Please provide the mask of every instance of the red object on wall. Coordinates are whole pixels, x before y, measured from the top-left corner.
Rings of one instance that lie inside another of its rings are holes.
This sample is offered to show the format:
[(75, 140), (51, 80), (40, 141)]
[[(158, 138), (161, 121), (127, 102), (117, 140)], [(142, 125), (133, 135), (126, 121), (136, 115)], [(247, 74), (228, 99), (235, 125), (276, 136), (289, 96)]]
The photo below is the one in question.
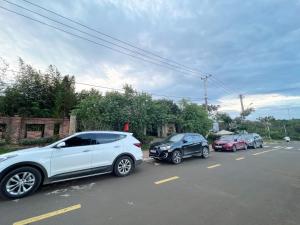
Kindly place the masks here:
[(129, 130), (129, 122), (126, 122), (124, 125), (123, 131), (128, 132)]

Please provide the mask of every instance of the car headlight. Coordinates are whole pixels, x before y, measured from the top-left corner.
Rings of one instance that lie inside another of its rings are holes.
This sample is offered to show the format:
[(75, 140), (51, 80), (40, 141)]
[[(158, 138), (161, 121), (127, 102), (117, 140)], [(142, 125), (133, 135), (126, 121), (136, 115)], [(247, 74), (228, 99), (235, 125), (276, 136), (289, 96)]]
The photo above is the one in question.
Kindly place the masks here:
[(164, 146), (160, 147), (160, 150), (170, 150), (171, 148), (171, 146)]
[(3, 156), (1, 157), (0, 155), (0, 162), (2, 162), (6, 160), (17, 156), (18, 155), (9, 155), (7, 156)]

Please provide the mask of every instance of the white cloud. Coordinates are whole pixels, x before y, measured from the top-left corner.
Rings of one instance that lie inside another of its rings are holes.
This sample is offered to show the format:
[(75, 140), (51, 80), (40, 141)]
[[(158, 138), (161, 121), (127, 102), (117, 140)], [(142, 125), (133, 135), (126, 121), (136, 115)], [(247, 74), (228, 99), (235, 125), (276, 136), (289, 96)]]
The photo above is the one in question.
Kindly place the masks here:
[[(247, 95), (244, 99), (244, 104), (245, 108), (249, 107), (250, 105), (256, 109), (271, 107), (285, 106), (296, 105), (300, 106), (300, 96), (285, 95), (277, 94), (256, 94), (254, 95)], [(219, 99), (219, 103), (221, 107), (220, 110), (226, 112), (240, 112), (241, 110), (240, 100), (238, 98), (230, 96), (229, 98), (228, 96), (223, 98)]]

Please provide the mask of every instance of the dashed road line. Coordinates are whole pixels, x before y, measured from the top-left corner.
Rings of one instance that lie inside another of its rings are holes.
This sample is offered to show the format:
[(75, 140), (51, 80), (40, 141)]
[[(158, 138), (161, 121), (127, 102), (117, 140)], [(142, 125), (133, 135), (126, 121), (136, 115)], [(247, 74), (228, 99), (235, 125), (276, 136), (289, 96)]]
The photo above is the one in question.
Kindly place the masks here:
[(221, 164), (216, 164), (212, 165), (207, 167), (209, 169), (210, 169), (221, 166)]
[(171, 181), (172, 181), (180, 178), (178, 176), (174, 176), (166, 179), (165, 179), (154, 182), (154, 183), (158, 185), (159, 184), (165, 183)]
[(269, 152), (275, 151), (278, 149), (271, 149), (273, 150), (269, 150), (256, 153), (252, 154), (252, 155), (256, 156), (257, 155), (263, 154)]
[(295, 148), (293, 147), (287, 147), (284, 149), (289, 150)]
[(263, 147), (267, 148), (271, 146), (266, 145)]
[(245, 159), (245, 157), (241, 157), (234, 159), (237, 160), (237, 161)]
[(67, 213), (68, 212), (79, 209), (81, 208), (81, 204), (77, 204), (69, 207), (54, 211), (44, 214), (34, 217), (22, 220), (14, 223), (13, 225), (25, 225), (29, 224), (43, 220), (48, 219), (48, 218), (56, 216)]

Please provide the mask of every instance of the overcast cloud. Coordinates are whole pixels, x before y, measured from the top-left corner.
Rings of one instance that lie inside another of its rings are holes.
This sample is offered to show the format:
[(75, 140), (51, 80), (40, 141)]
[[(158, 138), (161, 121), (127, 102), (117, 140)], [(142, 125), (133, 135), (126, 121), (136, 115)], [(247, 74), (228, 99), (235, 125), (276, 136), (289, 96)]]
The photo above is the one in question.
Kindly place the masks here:
[[(51, 0), (34, 2), (63, 15), (74, 19), (113, 36), (203, 72), (213, 74), (221, 83), (212, 79), (208, 84), (209, 103), (221, 104), (223, 110), (237, 116), (240, 109), (238, 94), (245, 94), (245, 106), (252, 104), (257, 110), (250, 119), (272, 114), (279, 118), (300, 117), (300, 21), (299, 16), (300, 0), (254, 0), (250, 1), (230, 0), (219, 1), (199, 0), (190, 1), (136, 0), (77, 0), (71, 1)], [(50, 28), (0, 9), (0, 55), (15, 69), (17, 57), (21, 57), (27, 62), (41, 69), (45, 69), (50, 64), (54, 64), (65, 74), (75, 75), (77, 81), (116, 88), (121, 88), (126, 83), (131, 84), (138, 90), (143, 90), (164, 95), (172, 95), (190, 97), (203, 103), (203, 84), (199, 77), (191, 76), (134, 59)], [(38, 19), (45, 20), (24, 11), (1, 0), (0, 5)], [(8, 0), (54, 18), (51, 14), (37, 9), (21, 0)], [(77, 84), (77, 89), (88, 88)]]

